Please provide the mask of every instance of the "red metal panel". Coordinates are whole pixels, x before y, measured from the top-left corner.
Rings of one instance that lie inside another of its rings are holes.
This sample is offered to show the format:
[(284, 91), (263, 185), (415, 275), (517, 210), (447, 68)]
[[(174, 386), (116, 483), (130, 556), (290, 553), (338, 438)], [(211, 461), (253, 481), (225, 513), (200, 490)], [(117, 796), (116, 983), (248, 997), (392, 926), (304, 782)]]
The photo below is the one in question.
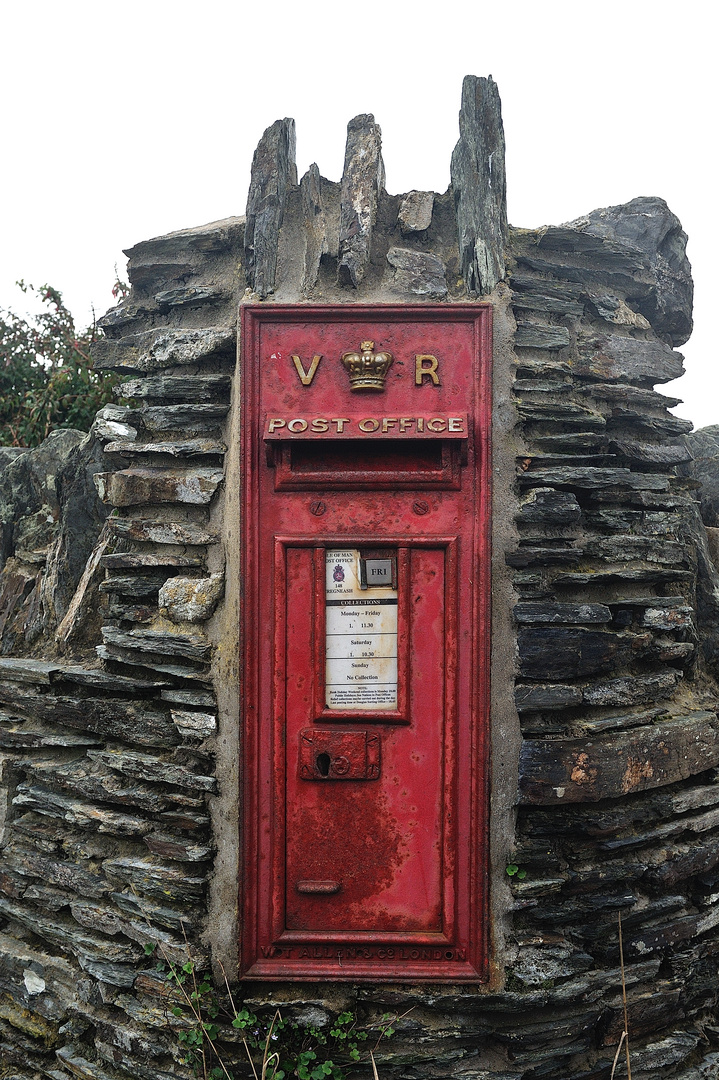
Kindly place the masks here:
[[(489, 457), (491, 309), (487, 305), (338, 307), (245, 306), (242, 320), (243, 555), (243, 825), (244, 833), (242, 971), (246, 978), (419, 979), (472, 982), (486, 977), (489, 568)], [(384, 589), (367, 586), (363, 560), (385, 582)]]

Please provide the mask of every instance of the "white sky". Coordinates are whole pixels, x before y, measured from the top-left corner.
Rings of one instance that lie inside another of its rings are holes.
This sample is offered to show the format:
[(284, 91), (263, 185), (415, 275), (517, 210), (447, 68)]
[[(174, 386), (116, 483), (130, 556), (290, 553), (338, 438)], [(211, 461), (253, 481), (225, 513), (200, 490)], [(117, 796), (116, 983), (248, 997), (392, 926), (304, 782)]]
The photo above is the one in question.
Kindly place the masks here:
[(397, 194), (414, 188), (446, 190), (463, 74), (492, 75), (500, 86), (506, 135), (509, 221), (524, 228), (563, 222), (593, 209), (644, 195), (663, 196), (684, 224), (696, 283), (694, 336), (683, 349), (688, 374), (668, 391), (686, 400), (676, 411), (700, 427), (719, 422), (719, 383), (713, 350), (712, 299), (718, 292), (716, 24), (709, 2), (539, 0), (486, 3), (458, 0), (453, 5), (412, 2), (333, 4), (166, 0), (5, 0), (0, 17), (3, 163), (0, 172), (0, 305), (26, 311), (29, 303), (13, 285), (17, 279), (58, 287), (80, 324), (111, 307), (115, 263), (124, 277), (123, 248), (165, 232), (244, 212), (252, 153), (263, 130), (279, 116), (297, 119), (299, 175), (314, 161), (330, 180), (341, 176), (347, 120), (359, 112), (373, 112), (382, 129), (388, 190)]

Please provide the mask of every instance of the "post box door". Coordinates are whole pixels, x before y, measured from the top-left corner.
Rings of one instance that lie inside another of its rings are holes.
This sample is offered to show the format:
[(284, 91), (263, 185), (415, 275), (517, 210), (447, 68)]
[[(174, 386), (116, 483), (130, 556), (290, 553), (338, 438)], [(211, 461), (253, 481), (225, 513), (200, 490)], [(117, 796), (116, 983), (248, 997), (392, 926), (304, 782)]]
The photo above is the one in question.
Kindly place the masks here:
[[(244, 578), (242, 975), (246, 978), (478, 980), (486, 975), (486, 804), (488, 691), (489, 309), (479, 304), (451, 307), (353, 308), (251, 307), (243, 311), (243, 380)], [(355, 384), (378, 355), (393, 362), (393, 382), (358, 389)]]
[[(450, 866), (454, 844), (452, 823), (454, 736), (453, 645), (447, 638), (445, 620), (452, 552), (443, 547), (400, 548), (398, 589), (402, 610), (393, 597), (334, 601), (343, 607), (322, 605), (316, 578), (329, 576), (338, 558), (358, 558), (358, 549), (286, 548), (286, 669), (277, 680), (286, 719), (285, 771), (286, 785), (283, 813), (285, 825), (285, 875), (285, 940), (289, 945), (294, 931), (309, 931), (324, 945), (328, 932), (385, 933), (399, 931), (452, 940), (443, 922), (452, 907)], [(339, 681), (327, 686), (326, 700), (346, 690), (341, 709), (319, 709), (305, 676), (308, 642), (314, 642), (323, 663), (328, 644), (336, 655), (326, 660), (327, 673)], [(374, 697), (381, 710), (398, 682), (390, 666), (410, 672), (405, 714), (395, 722), (376, 722), (371, 711)], [(375, 654), (392, 652), (393, 633), (376, 633), (384, 607), (396, 625), (408, 619), (397, 650), (413, 655), (411, 666), (403, 658)], [(343, 620), (338, 634), (330, 621), (335, 614)]]

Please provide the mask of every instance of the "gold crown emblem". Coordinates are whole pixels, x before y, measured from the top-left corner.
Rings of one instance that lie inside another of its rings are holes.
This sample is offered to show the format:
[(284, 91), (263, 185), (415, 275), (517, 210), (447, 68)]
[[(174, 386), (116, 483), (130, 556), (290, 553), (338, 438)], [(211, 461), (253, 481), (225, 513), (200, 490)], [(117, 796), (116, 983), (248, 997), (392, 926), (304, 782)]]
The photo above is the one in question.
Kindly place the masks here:
[(387, 373), (393, 361), (393, 355), (387, 352), (374, 353), (374, 341), (362, 341), (359, 352), (346, 352), (341, 359), (349, 374), (351, 390), (383, 390)]

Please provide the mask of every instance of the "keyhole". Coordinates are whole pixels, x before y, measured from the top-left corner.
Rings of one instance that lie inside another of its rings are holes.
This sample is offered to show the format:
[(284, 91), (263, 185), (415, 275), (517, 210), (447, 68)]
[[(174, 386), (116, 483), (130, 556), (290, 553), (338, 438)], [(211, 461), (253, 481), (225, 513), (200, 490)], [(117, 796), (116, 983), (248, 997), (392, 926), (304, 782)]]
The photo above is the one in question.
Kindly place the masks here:
[(329, 775), (331, 760), (330, 756), (326, 753), (321, 753), (317, 755), (316, 762), (316, 766), (321, 776), (326, 777)]

